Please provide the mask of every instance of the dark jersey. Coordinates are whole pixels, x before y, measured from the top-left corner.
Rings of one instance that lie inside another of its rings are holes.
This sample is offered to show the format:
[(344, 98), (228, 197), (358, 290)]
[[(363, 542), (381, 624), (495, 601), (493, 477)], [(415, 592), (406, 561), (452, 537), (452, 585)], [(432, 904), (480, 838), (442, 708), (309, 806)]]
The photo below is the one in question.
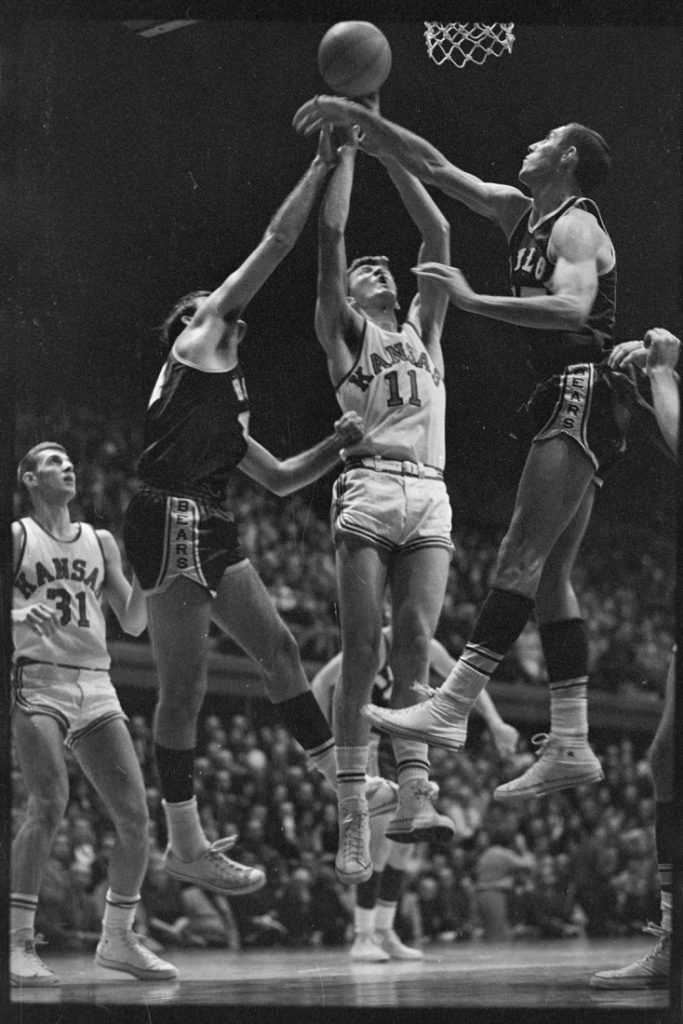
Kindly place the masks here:
[[(616, 293), (616, 260), (612, 261), (610, 268), (599, 277), (598, 291), (586, 323), (581, 329), (575, 332), (520, 328), (528, 349), (528, 363), (536, 378), (542, 380), (562, 372), (568, 365), (600, 362), (613, 346)], [(529, 225), (532, 207), (524, 214), (510, 236), (509, 245), (510, 280), (512, 293), (517, 296), (537, 292), (551, 293), (549, 283), (554, 271), (554, 263), (548, 252), (550, 235), (557, 221), (572, 208), (582, 209), (594, 215), (603, 230), (605, 230), (598, 208), (592, 200), (582, 197), (570, 197), (554, 211), (542, 219), (531, 229)]]
[(178, 496), (186, 496), (219, 502), (223, 500), (229, 475), (245, 455), (247, 445), (239, 415), (249, 410), (249, 402), (243, 370), (239, 363), (230, 371), (218, 372), (201, 371), (170, 356), (160, 373), (146, 412), (144, 424), (144, 450), (137, 469), (142, 483)]

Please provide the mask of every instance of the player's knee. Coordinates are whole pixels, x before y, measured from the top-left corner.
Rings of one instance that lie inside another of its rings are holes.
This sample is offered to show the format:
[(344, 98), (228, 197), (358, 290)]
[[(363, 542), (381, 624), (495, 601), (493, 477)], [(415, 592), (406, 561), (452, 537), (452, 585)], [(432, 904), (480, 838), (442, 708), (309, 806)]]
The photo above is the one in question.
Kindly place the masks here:
[(63, 820), (68, 800), (68, 788), (60, 784), (44, 788), (40, 793), (33, 793), (28, 802), (27, 808), (30, 818), (47, 834), (55, 833)]
[(353, 679), (367, 679), (374, 680), (380, 667), (380, 652), (379, 641), (355, 638), (344, 647), (344, 656), (345, 662), (344, 667), (345, 677)]

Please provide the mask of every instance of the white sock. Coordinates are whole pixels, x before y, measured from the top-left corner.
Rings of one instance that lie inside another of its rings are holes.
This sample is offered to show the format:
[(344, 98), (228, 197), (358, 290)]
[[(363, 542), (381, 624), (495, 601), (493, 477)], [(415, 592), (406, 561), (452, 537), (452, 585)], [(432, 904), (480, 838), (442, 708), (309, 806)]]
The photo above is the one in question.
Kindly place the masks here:
[(203, 831), (200, 821), (196, 797), (192, 797), (190, 800), (177, 803), (162, 801), (165, 813), (168, 831), (169, 845), (173, 851), (181, 860), (190, 861), (196, 859), (210, 845)]
[(447, 696), (455, 705), (457, 710), (464, 714), (468, 714), (480, 693), (489, 682), (490, 676), (473, 668), (460, 658), (456, 663), (446, 679), (439, 688), (437, 692)]
[(337, 774), (338, 768), (336, 746), (332, 738), (317, 748), (306, 750), (308, 755), (318, 771), (320, 772), (336, 792), (337, 789)]
[(366, 783), (366, 769), (368, 754), (368, 746), (337, 746), (337, 787), (338, 797), (340, 801), (347, 797), (364, 795)]
[(414, 780), (428, 781), (429, 773), (428, 745), (421, 741), (396, 737), (392, 737), (392, 744), (397, 765), (397, 779), (400, 787)]
[(588, 734), (587, 699), (587, 677), (553, 682), (550, 683), (550, 707), (551, 731), (554, 735), (580, 737), (587, 738)]
[(106, 895), (106, 901), (103, 919), (103, 933), (132, 930), (136, 909), (140, 899), (140, 895), (128, 896), (116, 893), (108, 888)]
[(38, 901), (38, 895), (13, 892), (10, 895), (10, 934), (19, 931), (28, 931), (32, 936), (35, 931), (35, 918)]
[(376, 912), (376, 929), (379, 931), (387, 931), (393, 929), (397, 907), (397, 903), (387, 903), (380, 900), (377, 905)]
[(356, 906), (354, 908), (354, 931), (356, 935), (363, 934), (373, 934), (375, 927), (375, 908), (367, 908)]

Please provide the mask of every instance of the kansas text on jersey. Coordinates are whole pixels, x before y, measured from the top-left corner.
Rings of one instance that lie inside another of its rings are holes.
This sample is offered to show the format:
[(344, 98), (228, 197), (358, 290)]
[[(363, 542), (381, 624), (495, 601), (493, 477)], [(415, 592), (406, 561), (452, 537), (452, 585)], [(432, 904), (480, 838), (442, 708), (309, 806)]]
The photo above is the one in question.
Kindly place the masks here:
[(442, 470), (445, 463), (445, 389), (442, 375), (429, 356), (418, 332), (411, 323), (405, 322), (399, 331), (393, 332), (382, 329), (372, 321), (366, 320), (357, 359), (352, 370), (336, 388), (337, 398), (342, 411), (356, 411), (364, 420), (366, 433), (362, 441), (346, 450), (348, 456), (380, 455), (386, 458), (413, 461)]
[(54, 606), (59, 614), (58, 628), (54, 636), (41, 636), (23, 622), (13, 624), (13, 638), (16, 660), (23, 658), (75, 667), (105, 670), (109, 669), (110, 659), (106, 645), (106, 628), (100, 600), (105, 579), (106, 567), (102, 547), (94, 529), (88, 524), (80, 523), (75, 538), (69, 541), (57, 539), (47, 532), (31, 516), (19, 520), (23, 533), (20, 556), (13, 585), (13, 608), (20, 610), (38, 602)]

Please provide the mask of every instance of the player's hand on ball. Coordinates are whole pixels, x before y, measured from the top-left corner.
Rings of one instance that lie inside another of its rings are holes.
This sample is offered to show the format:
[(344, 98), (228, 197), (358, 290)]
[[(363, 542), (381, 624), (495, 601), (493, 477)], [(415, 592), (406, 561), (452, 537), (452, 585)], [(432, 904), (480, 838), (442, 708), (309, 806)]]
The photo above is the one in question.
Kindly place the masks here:
[(334, 431), (341, 447), (354, 444), (361, 440), (365, 433), (365, 427), (364, 422), (360, 416), (354, 411), (345, 412), (334, 424)]
[(451, 302), (461, 309), (468, 309), (476, 296), (463, 274), (459, 269), (446, 264), (435, 262), (426, 262), (412, 269), (419, 279), (429, 279), (445, 290)]
[(316, 96), (301, 106), (294, 115), (293, 123), (295, 130), (301, 134), (308, 136), (319, 130), (325, 125), (354, 125), (353, 110), (359, 106), (341, 97), (323, 96)]
[(667, 367), (672, 370), (677, 366), (680, 350), (680, 340), (669, 331), (661, 328), (653, 328), (646, 332), (644, 342), (646, 353), (646, 367), (649, 372), (656, 368)]

